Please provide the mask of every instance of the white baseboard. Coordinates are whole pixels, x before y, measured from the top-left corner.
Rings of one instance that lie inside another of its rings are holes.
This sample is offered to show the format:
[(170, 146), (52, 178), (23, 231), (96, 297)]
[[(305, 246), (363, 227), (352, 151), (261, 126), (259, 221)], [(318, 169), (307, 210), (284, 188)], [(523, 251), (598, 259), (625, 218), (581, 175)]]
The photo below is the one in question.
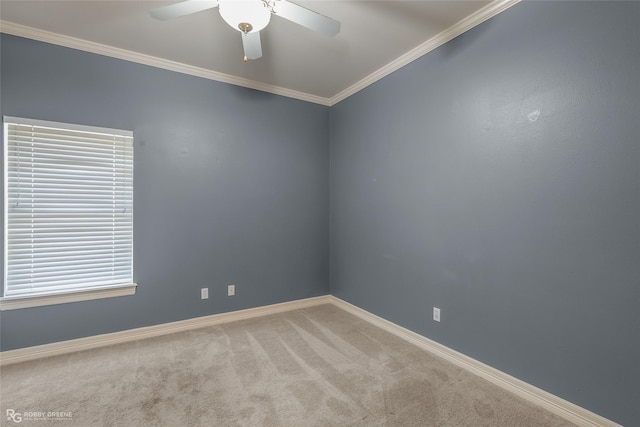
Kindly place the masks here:
[(148, 338), (235, 321), (257, 317), (329, 303), (331, 302), (329, 295), (321, 296), (247, 309), (173, 322), (100, 335), (41, 345), (0, 352), (0, 366), (5, 366), (11, 364), (90, 349)]
[(416, 333), (366, 311), (334, 296), (326, 295), (317, 297), (201, 317), (146, 327), (66, 341), (0, 352), (0, 366), (107, 346), (235, 321), (284, 312), (324, 304), (332, 304), (437, 356), (455, 365), (487, 380), (503, 389), (570, 421), (581, 427), (623, 427), (618, 424), (478, 361)]
[(616, 423), (525, 382), (427, 338), (364, 310), (334, 296), (330, 296), (331, 303), (336, 306), (417, 346), (457, 366), (483, 378), (507, 391), (516, 395), (531, 403), (541, 407), (581, 427), (623, 427)]

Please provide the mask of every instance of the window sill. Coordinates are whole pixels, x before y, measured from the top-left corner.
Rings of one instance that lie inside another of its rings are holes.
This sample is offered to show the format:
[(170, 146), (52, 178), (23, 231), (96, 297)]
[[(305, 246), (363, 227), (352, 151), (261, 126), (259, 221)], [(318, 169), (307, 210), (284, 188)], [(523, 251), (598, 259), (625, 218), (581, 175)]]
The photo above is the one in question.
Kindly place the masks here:
[(4, 297), (0, 298), (0, 311), (10, 310), (34, 307), (60, 304), (74, 302), (98, 299), (131, 295), (135, 294), (137, 285), (134, 284), (98, 289), (57, 294), (9, 297)]

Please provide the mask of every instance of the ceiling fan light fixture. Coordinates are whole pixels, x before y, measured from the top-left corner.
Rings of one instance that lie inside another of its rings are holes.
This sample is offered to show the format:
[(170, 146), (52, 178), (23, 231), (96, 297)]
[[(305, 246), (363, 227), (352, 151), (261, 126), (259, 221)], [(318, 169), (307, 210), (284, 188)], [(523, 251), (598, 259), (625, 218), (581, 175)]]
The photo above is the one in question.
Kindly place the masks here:
[(266, 27), (270, 21), (271, 13), (261, 0), (219, 0), (219, 10), (222, 17), (231, 27), (246, 34), (249, 33), (257, 32)]

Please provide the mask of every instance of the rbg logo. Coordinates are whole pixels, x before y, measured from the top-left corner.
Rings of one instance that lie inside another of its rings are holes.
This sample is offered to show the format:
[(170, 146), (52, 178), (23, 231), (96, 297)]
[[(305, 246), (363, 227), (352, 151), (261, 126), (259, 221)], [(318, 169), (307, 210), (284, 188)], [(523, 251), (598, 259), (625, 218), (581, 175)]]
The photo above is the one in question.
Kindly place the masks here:
[(22, 419), (21, 413), (19, 413), (12, 409), (7, 409), (6, 412), (7, 419), (16, 423), (21, 423)]

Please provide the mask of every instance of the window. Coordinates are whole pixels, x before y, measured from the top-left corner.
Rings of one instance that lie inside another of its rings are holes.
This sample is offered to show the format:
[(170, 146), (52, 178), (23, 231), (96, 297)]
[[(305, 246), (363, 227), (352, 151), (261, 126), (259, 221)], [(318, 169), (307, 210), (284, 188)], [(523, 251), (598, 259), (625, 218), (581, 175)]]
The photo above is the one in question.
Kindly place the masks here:
[(132, 271), (133, 225), (133, 132), (8, 117), (4, 117), (4, 292), (0, 305), (2, 310), (130, 294), (135, 293)]

